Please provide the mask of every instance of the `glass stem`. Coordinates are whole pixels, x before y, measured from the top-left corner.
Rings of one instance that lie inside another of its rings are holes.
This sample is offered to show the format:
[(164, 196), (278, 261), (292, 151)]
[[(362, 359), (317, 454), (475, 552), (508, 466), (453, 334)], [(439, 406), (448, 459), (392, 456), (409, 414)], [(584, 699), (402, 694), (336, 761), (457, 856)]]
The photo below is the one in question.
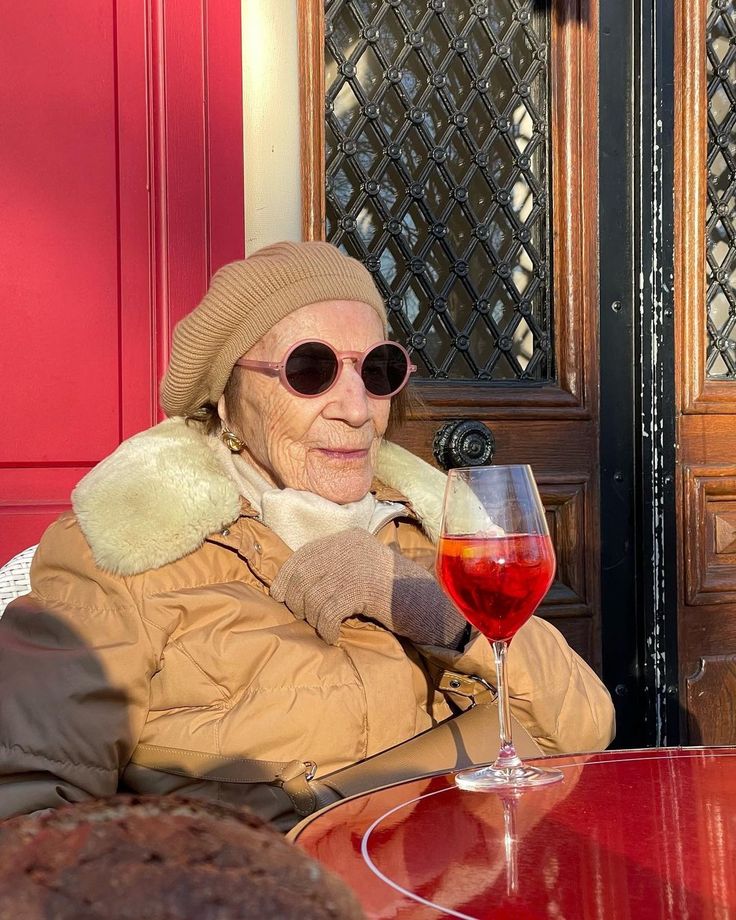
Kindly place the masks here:
[(521, 766), (521, 761), (516, 753), (512, 740), (509, 696), (507, 682), (506, 660), (508, 644), (505, 640), (492, 642), (495, 659), (497, 676), (500, 747), (499, 754), (493, 768), (505, 769)]

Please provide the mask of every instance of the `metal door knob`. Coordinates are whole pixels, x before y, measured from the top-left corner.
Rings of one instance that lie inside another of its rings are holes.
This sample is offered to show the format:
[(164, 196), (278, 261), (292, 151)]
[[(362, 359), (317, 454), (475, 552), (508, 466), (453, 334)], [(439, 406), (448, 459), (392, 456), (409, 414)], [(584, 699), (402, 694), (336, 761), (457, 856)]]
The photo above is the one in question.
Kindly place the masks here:
[(461, 419), (449, 421), (437, 430), (433, 443), (433, 454), (438, 464), (446, 470), (459, 467), (481, 466), (491, 464), (495, 448), (495, 440), (489, 428), (481, 422)]

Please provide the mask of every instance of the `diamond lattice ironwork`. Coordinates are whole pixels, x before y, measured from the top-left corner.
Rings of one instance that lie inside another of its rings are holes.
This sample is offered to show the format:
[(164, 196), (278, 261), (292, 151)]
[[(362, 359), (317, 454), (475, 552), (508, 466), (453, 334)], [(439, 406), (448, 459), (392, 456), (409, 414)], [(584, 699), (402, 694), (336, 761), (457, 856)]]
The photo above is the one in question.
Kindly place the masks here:
[(707, 331), (708, 337), (707, 376), (716, 379), (736, 379), (736, 0), (710, 0), (707, 27), (708, 91), (708, 191), (707, 214)]
[(535, 0), (326, 0), (326, 160), (327, 238), (367, 265), (387, 300), (393, 336), (409, 345), (424, 377), (457, 379), (550, 380), (554, 375), (549, 277), (550, 211), (549, 207), (547, 29), (545, 14), (533, 11)]

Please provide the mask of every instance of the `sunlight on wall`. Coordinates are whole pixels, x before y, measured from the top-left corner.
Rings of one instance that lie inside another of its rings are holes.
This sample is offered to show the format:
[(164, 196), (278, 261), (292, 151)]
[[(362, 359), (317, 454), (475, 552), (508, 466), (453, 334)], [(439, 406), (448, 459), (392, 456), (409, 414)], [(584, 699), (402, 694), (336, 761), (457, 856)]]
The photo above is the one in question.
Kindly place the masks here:
[(299, 147), (299, 89), (296, 0), (242, 0), (242, 20), (246, 252), (251, 253), (265, 244), (284, 239), (301, 239), (300, 197), (301, 193)]

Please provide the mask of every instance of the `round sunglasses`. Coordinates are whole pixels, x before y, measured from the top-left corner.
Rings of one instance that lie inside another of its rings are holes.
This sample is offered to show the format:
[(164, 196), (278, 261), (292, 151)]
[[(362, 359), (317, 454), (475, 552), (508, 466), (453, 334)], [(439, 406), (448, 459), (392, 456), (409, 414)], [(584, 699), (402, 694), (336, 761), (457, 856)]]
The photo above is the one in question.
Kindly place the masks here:
[(346, 359), (353, 361), (356, 369), (369, 395), (376, 398), (388, 398), (393, 396), (405, 386), (410, 375), (417, 370), (404, 346), (392, 341), (382, 341), (372, 346), (362, 353), (351, 351), (338, 352), (329, 344), (320, 340), (300, 340), (290, 347), (281, 361), (276, 363), (241, 358), (234, 364), (253, 370), (279, 377), (283, 386), (294, 395), (309, 398), (320, 396), (327, 392), (336, 384)]

